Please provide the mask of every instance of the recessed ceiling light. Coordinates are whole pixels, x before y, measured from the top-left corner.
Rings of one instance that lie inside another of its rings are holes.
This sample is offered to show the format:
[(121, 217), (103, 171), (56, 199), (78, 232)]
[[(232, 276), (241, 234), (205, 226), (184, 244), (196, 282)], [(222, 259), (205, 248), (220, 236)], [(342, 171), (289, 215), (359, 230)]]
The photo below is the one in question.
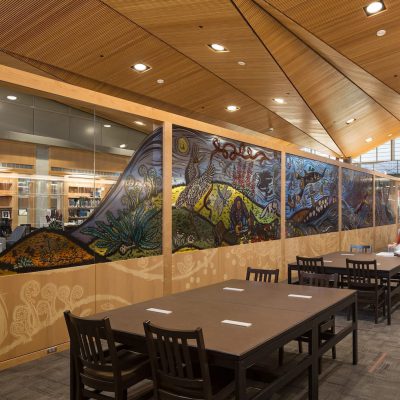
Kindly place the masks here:
[(380, 30), (378, 30), (376, 34), (378, 37), (381, 37), (385, 35), (386, 34), (386, 30), (382, 29)]
[(135, 71), (140, 73), (145, 72), (151, 69), (151, 67), (143, 63), (137, 63), (132, 66), (131, 65), (131, 69), (135, 70)]
[(112, 126), (109, 124), (104, 124), (103, 126), (106, 128), (110, 128)]
[(242, 61), (238, 61), (238, 65), (243, 66), (247, 65), (246, 64), (246, 62)]
[(391, 137), (392, 135), (393, 134), (388, 134), (388, 137)]
[(17, 100), (17, 96), (13, 95), (9, 95), (8, 94), (7, 99), (13, 101)]
[(375, 15), (376, 14), (385, 10), (386, 8), (384, 3), (383, 0), (379, 1), (374, 1), (365, 7), (364, 6), (364, 10), (367, 16)]
[(126, 148), (127, 147), (126, 144), (120, 144), (120, 146), (118, 147), (122, 148)]
[(227, 111), (232, 112), (238, 111), (241, 108), (235, 105), (228, 105), (226, 108)]
[(134, 123), (141, 126), (145, 126), (146, 124), (144, 122), (140, 121), (134, 121)]
[(281, 98), (273, 98), (273, 101), (279, 104), (284, 104), (285, 102), (285, 100)]
[(165, 82), (164, 79), (157, 79), (157, 83), (159, 84), (163, 84)]
[(223, 45), (215, 43), (211, 43), (213, 44), (209, 44), (208, 47), (210, 47), (213, 51), (218, 52), (229, 52), (229, 50), (225, 47)]
[(373, 138), (370, 137), (364, 140), (368, 143), (372, 142)]
[(355, 121), (357, 119), (353, 118), (351, 118), (347, 120), (346, 123), (348, 125), (349, 125)]
[(271, 128), (267, 128), (269, 129), (267, 130), (271, 132), (275, 130), (274, 129), (273, 127), (269, 127)]

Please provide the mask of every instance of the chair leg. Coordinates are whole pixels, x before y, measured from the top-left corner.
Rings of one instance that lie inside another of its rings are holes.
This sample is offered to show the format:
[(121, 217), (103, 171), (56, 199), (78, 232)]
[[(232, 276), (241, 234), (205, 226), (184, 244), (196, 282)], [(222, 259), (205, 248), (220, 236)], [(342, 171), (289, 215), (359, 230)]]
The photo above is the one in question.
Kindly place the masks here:
[(336, 359), (336, 346), (333, 346), (332, 349), (332, 359)]
[(298, 340), (298, 349), (299, 353), (303, 353), (303, 345), (301, 340)]
[(284, 361), (284, 348), (283, 346), (279, 348), (279, 359), (278, 363), (279, 361), (279, 366), (282, 366)]
[(375, 304), (375, 324), (378, 324), (378, 320), (379, 306), (379, 301), (377, 296)]

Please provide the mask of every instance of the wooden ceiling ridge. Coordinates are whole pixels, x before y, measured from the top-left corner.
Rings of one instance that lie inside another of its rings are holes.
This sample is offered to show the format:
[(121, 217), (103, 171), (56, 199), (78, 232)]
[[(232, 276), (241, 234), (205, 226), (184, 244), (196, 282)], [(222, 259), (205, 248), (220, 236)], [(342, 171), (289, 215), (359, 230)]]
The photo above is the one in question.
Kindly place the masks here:
[(361, 66), (321, 39), (295, 21), (289, 16), (285, 14), (278, 9), (267, 0), (251, 0), (256, 3), (294, 34), (297, 38), (303, 42), (334, 68), (347, 78), (361, 90), (395, 118), (400, 121), (400, 94), (394, 89), (390, 87), (381, 80), (367, 71)]
[[(339, 151), (339, 156), (345, 156), (345, 153), (334, 139), (329, 133), (327, 129), (314, 112), (306, 100), (293, 82), (268, 48), (264, 42), (260, 37), (246, 17), (244, 15), (242, 11), (238, 5), (236, 0), (230, 0), (235, 8), (249, 27), (258, 40), (262, 45), (267, 52), (271, 57), (282, 72), (289, 81), (294, 89), (297, 93), (302, 99), (308, 108), (323, 128), (328, 135)], [(254, 4), (259, 7), (261, 7), (256, 3)]]
[[(273, 114), (284, 123), (289, 124), (309, 137), (313, 140), (315, 140), (318, 144), (331, 151), (338, 156), (342, 156), (344, 155), (342, 151), (337, 144), (333, 141), (337, 148), (332, 148), (326, 144), (317, 139), (307, 132), (300, 128), (281, 116), (277, 113), (264, 105), (253, 97), (239, 88), (235, 86), (225, 79), (224, 79), (214, 72), (208, 68), (201, 64), (191, 57), (186, 54), (182, 52), (177, 48), (164, 40), (159, 36), (150, 31), (145, 27), (109, 5), (109, 4), (102, 0), (99, 0), (109, 8), (123, 17), (130, 22), (134, 24), (145, 31), (145, 32), (159, 40), (163, 43), (183, 56), (224, 83), (228, 85), (233, 89), (265, 109), (269, 112)], [(327, 134), (331, 140), (332, 139), (328, 133)], [(297, 89), (294, 87), (295, 91)]]
[[(346, 134), (353, 132), (358, 128), (363, 135), (362, 139), (375, 135), (377, 131), (381, 130), (387, 133), (397, 133), (400, 128), (398, 119), (389, 112), (349, 79), (342, 72), (329, 62), (324, 59), (321, 55), (288, 28), (265, 8), (265, 3), (260, 0), (233, 0), (242, 11), (244, 15), (276, 60), (287, 73), (288, 78), (297, 89), (324, 127), (336, 142), (336, 138), (341, 141), (339, 145), (346, 156), (354, 156), (354, 137), (350, 137)], [(357, 107), (358, 112), (362, 114), (352, 126), (344, 125), (344, 121), (351, 117), (349, 110), (353, 107)], [(360, 153), (369, 146), (359, 139)], [(308, 74), (310, 79), (304, 79), (304, 74)], [(339, 118), (340, 123), (333, 120)], [(310, 73), (314, 77), (311, 81)], [(304, 66), (299, 69), (300, 63)], [(311, 68), (307, 71), (307, 65)], [(341, 144), (346, 145), (344, 149)], [(331, 115), (335, 111), (335, 116)], [(343, 105), (338, 108), (339, 104)]]

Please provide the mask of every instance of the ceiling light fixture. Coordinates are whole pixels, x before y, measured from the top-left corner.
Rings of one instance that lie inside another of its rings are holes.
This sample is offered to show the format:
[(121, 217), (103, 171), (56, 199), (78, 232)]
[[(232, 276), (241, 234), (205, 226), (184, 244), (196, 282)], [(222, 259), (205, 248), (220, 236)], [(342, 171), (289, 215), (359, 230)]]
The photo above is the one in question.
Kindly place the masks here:
[(241, 108), (235, 105), (228, 105), (226, 108), (227, 111), (230, 112), (234, 112), (239, 110)]
[(120, 144), (120, 146), (119, 147), (123, 149), (127, 147), (126, 144)]
[(157, 79), (156, 83), (157, 82), (159, 84), (163, 84), (165, 82), (164, 79)]
[(368, 143), (372, 142), (373, 138), (370, 137), (364, 140)]
[(216, 52), (229, 52), (229, 50), (224, 46), (220, 44), (214, 43), (208, 45), (209, 48)]
[(106, 128), (110, 128), (112, 126), (109, 124), (104, 124), (103, 126)]
[(130, 67), (135, 71), (141, 73), (145, 72), (151, 69), (151, 67), (143, 63), (137, 63)]
[(392, 135), (393, 134), (388, 134), (388, 137), (391, 137)]
[(17, 96), (13, 95), (9, 95), (8, 94), (7, 99), (13, 101), (17, 100)]
[(355, 121), (357, 119), (355, 118), (351, 118), (347, 120), (346, 123), (348, 125), (349, 125)]
[(247, 65), (246, 64), (246, 62), (242, 61), (238, 61), (238, 65), (243, 66)]
[(385, 35), (386, 34), (386, 30), (382, 29), (380, 30), (378, 30), (376, 34), (378, 37), (381, 37)]
[(141, 126), (145, 126), (146, 124), (144, 122), (140, 121), (134, 121), (135, 124)]
[(364, 11), (368, 17), (369, 16), (375, 15), (385, 10), (386, 10), (385, 4), (384, 4), (383, 0), (379, 0), (381, 1), (374, 1), (372, 2), (368, 5), (364, 7)]
[(282, 98), (273, 98), (273, 101), (279, 104), (284, 104), (285, 102), (286, 101)]

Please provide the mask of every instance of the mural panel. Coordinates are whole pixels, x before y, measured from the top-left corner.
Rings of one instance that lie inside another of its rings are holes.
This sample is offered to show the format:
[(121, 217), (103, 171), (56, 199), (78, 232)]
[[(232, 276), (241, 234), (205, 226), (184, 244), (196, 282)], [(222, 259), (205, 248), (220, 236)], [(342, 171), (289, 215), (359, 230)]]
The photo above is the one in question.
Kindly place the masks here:
[(280, 238), (280, 193), (281, 189), (280, 176), (281, 153), (279, 152), (175, 126), (173, 130), (173, 251), (175, 252), (278, 239)]
[(287, 153), (286, 160), (286, 238), (318, 234), (338, 231), (338, 167), (330, 164), (293, 155)]
[(342, 230), (348, 230), (372, 227), (373, 225), (373, 176), (367, 173), (362, 172), (344, 168), (342, 170)]
[(396, 215), (395, 211), (396, 203), (396, 182), (386, 178), (375, 177), (375, 225), (378, 226), (394, 224), (396, 221)]
[(109, 261), (158, 255), (162, 252), (162, 129), (158, 129), (146, 140), (136, 152), (117, 182), (86, 221), (72, 230), (64, 231), (63, 224), (58, 221), (50, 223), (48, 227), (39, 229), (28, 235), (0, 254), (0, 275), (29, 272)]

